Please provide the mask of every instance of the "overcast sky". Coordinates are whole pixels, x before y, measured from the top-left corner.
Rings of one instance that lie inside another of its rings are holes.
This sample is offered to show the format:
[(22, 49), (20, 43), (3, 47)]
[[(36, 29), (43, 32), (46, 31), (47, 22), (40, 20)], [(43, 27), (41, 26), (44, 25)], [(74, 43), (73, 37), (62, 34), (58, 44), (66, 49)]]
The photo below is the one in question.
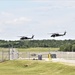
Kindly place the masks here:
[[(0, 0), (0, 39), (7, 40), (18, 40), (20, 37), (17, 36), (27, 36), (31, 37), (33, 33), (35, 35), (34, 39), (71, 39), (75, 39), (75, 1), (73, 0), (2, 0), (2, 1)], [(63, 33), (65, 30), (67, 33), (66, 35), (62, 37), (52, 38), (50, 36), (48, 33)]]

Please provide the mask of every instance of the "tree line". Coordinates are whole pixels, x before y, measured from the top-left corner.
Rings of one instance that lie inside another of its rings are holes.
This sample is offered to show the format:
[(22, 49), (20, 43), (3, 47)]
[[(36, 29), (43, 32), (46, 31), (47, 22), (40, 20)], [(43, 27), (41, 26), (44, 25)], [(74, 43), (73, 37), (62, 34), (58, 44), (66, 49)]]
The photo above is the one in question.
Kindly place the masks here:
[(12, 41), (8, 40), (10, 41), (0, 40), (0, 47), (7, 48), (11, 47), (18, 48), (24, 48), (37, 47), (49, 47), (56, 48), (60, 48), (60, 51), (75, 51), (75, 40), (24, 40), (20, 41), (22, 40), (14, 41)]

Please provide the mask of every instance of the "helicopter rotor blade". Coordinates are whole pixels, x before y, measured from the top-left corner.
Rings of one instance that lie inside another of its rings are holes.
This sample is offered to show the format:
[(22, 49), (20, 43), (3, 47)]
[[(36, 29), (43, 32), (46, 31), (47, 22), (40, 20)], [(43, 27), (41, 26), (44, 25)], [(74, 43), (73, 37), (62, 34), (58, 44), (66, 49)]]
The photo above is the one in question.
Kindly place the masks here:
[(17, 36), (20, 37), (26, 37), (24, 36)]
[(59, 34), (61, 32), (53, 32), (51, 33), (47, 33), (50, 34)]

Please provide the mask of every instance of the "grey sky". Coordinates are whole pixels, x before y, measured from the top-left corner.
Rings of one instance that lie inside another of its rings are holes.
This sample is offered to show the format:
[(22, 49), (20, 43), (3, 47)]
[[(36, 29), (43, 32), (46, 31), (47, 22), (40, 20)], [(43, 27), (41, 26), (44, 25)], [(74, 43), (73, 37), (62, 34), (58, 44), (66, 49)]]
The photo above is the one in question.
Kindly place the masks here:
[(0, 39), (9, 40), (17, 40), (20, 38), (16, 36), (28, 36), (30, 37), (33, 33), (35, 36), (34, 40), (35, 39), (54, 39), (50, 37), (51, 36), (47, 34), (50, 33), (56, 33), (54, 32), (63, 33), (65, 30), (67, 33), (67, 35), (63, 37), (53, 38), (56, 39), (75, 39), (75, 33), (74, 35), (75, 31), (75, 1), (73, 0), (2, 0), (4, 1), (0, 1)]

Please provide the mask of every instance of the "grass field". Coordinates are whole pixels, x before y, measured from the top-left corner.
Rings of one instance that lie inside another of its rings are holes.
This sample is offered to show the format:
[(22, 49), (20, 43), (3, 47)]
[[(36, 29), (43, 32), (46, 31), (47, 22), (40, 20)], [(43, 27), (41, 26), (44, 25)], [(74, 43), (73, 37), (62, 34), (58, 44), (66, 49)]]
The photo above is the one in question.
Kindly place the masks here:
[(0, 52), (3, 51), (8, 51), (10, 49), (8, 48), (0, 48)]
[(45, 62), (47, 61), (43, 61), (33, 60), (35, 61), (29, 60), (15, 60), (13, 61), (8, 61), (1, 63), (0, 64), (0, 75), (75, 75), (75, 66), (70, 66), (59, 63), (47, 62), (49, 61)]
[[(20, 52), (28, 52), (26, 51), (31, 52), (43, 52), (56, 51), (60, 49), (58, 48), (47, 48), (38, 47), (34, 48), (14, 48)], [(10, 49), (8, 48), (0, 48), (0, 51), (4, 50), (2, 51), (8, 51)]]
[(58, 48), (44, 48), (39, 47), (35, 48), (18, 48), (16, 49), (20, 52), (28, 52), (26, 51), (31, 52), (43, 52), (56, 51), (60, 49)]

